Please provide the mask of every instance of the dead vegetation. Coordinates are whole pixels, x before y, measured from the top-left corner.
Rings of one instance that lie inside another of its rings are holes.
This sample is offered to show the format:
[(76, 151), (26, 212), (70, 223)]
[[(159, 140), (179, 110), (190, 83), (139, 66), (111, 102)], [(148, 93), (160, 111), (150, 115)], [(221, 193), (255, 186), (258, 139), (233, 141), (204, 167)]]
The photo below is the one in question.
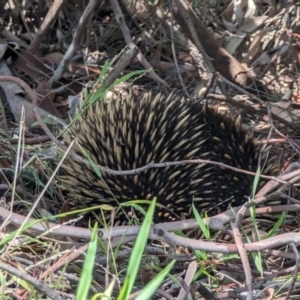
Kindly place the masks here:
[[(154, 242), (147, 244), (136, 282), (129, 299), (134, 299), (152, 277), (172, 259), (177, 260), (168, 278), (156, 290), (155, 299), (185, 299), (189, 293), (189, 299), (299, 299), (300, 292), (299, 271), (299, 196), (297, 187), (300, 173), (298, 165), (299, 154), (299, 83), (300, 50), (299, 5), (289, 1), (189, 1), (185, 0), (163, 1), (134, 1), (130, 0), (88, 1), (4, 1), (0, 2), (0, 96), (2, 103), (0, 152), (1, 199), (0, 294), (3, 299), (74, 299), (82, 274), (81, 270), (91, 236), (91, 229), (73, 226), (74, 216), (65, 215), (71, 208), (56, 183), (53, 162), (56, 156), (56, 146), (63, 147), (58, 135), (60, 126), (67, 122), (69, 112), (73, 117), (77, 107), (81, 105), (82, 92), (92, 93), (95, 81), (99, 80), (97, 87), (108, 88), (120, 78), (127, 78), (112, 88), (112, 92), (141, 94), (145, 91), (175, 92), (186, 97), (210, 100), (234, 115), (241, 113), (246, 125), (263, 136), (265, 143), (272, 146), (272, 155), (276, 155), (283, 173), (257, 193), (255, 202), (262, 203), (282, 197), (289, 201), (287, 205), (274, 205), (257, 208), (255, 217), (249, 203), (241, 209), (231, 210), (209, 219), (205, 226), (209, 233), (198, 240), (172, 234), (174, 230), (192, 231), (199, 226), (195, 220), (156, 225), (150, 230), (149, 237)], [(98, 234), (100, 242), (89, 296), (107, 291), (112, 281), (112, 295), (119, 295), (135, 240), (140, 230), (140, 225), (128, 227), (101, 228)]]

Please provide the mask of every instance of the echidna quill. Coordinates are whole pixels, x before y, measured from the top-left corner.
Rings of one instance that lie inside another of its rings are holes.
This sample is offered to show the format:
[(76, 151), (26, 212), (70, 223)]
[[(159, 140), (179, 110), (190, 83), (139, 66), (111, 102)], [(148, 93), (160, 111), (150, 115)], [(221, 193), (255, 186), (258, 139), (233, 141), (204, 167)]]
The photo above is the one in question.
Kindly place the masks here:
[[(94, 163), (115, 170), (132, 170), (147, 165), (152, 162), (159, 163), (198, 159), (202, 159), (220, 162), (238, 168), (255, 172), (257, 168), (260, 148), (252, 133), (243, 131), (239, 122), (219, 113), (211, 107), (173, 96), (155, 95), (149, 93), (138, 99), (131, 96), (124, 99), (111, 100), (104, 103), (97, 102), (87, 109), (63, 136), (67, 145), (76, 137), (75, 151), (83, 156), (81, 148)], [(160, 168), (151, 168), (138, 174), (123, 176), (102, 172), (102, 179), (96, 174), (92, 165), (76, 161), (68, 156), (62, 166), (63, 175), (59, 177), (61, 183), (75, 203), (76, 208), (107, 204), (117, 207), (121, 203), (133, 200), (152, 200), (155, 196), (159, 205), (156, 210), (154, 222), (164, 222), (193, 217), (192, 202), (200, 213), (207, 211), (208, 215), (243, 204), (251, 193), (254, 177), (214, 165), (199, 163), (190, 163)], [(117, 214), (115, 223), (120, 224), (128, 223), (128, 215), (133, 216), (132, 207), (128, 206)], [(274, 175), (274, 169), (267, 161), (264, 174)], [(142, 219), (143, 214), (136, 210), (136, 217)]]

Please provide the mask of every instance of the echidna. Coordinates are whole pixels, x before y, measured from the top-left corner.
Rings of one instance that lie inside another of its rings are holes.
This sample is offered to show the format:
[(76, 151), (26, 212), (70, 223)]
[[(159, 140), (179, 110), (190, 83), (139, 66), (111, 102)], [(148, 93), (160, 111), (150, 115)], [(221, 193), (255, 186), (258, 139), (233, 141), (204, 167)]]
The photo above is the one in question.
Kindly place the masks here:
[[(96, 164), (116, 170), (132, 170), (146, 165), (152, 162), (159, 163), (198, 159), (202, 159), (220, 162), (245, 170), (256, 171), (260, 149), (252, 133), (242, 131), (239, 118), (236, 122), (231, 118), (217, 112), (215, 108), (172, 96), (167, 97), (160, 94), (154, 96), (150, 93), (138, 99), (131, 96), (124, 99), (111, 100), (104, 103), (97, 102), (86, 110), (64, 135), (67, 145), (76, 137), (75, 151), (83, 157), (82, 150)], [(242, 205), (251, 193), (254, 177), (250, 176), (211, 164), (191, 163), (161, 168), (152, 168), (135, 175), (118, 176), (102, 172), (101, 178), (95, 173), (93, 164), (86, 164), (67, 157), (62, 166), (63, 174), (59, 179), (71, 197), (75, 195), (76, 207), (108, 204), (116, 207), (120, 204), (132, 200), (151, 200), (156, 196), (159, 206), (156, 211), (154, 222), (162, 222), (192, 217), (192, 206), (193, 202), (200, 213), (204, 211), (213, 212), (226, 210), (230, 206)], [(127, 222), (127, 213), (132, 213), (132, 206), (126, 206), (117, 216), (118, 224)], [(267, 165), (264, 174), (270, 174), (272, 167)], [(136, 216), (140, 218), (142, 213), (136, 210)]]

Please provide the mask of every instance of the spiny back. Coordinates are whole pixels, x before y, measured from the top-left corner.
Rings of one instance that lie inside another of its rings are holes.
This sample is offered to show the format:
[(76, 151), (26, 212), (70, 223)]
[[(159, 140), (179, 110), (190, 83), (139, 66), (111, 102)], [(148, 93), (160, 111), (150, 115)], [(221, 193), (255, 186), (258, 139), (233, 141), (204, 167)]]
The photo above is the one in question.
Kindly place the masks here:
[[(243, 132), (238, 118), (236, 122), (212, 108), (184, 99), (169, 96), (145, 94), (141, 99), (130, 97), (108, 101), (103, 104), (99, 102), (90, 106), (64, 135), (65, 141), (69, 144), (75, 137), (80, 147), (76, 144), (75, 149), (78, 154), (82, 153), (80, 146), (94, 163), (120, 171), (136, 169), (152, 162), (159, 163), (198, 159), (217, 161), (239, 168), (255, 172), (258, 162), (259, 148), (252, 134)], [(106, 204), (116, 206), (120, 203), (136, 199), (140, 200), (158, 198), (157, 203), (165, 207), (156, 209), (155, 223), (192, 217), (191, 205), (193, 201), (199, 212), (209, 211), (210, 214), (227, 209), (229, 205), (235, 206), (243, 204), (251, 192), (254, 177), (209, 164), (184, 164), (159, 168), (152, 168), (135, 175), (118, 176), (102, 172), (103, 178), (99, 178), (90, 164), (83, 164), (68, 156), (62, 166), (64, 175), (60, 177), (61, 182), (71, 195), (76, 195), (76, 207)], [(121, 212), (117, 220), (127, 223), (126, 217)], [(132, 211), (132, 207), (126, 207), (126, 212)], [(264, 173), (272, 173), (270, 167)]]

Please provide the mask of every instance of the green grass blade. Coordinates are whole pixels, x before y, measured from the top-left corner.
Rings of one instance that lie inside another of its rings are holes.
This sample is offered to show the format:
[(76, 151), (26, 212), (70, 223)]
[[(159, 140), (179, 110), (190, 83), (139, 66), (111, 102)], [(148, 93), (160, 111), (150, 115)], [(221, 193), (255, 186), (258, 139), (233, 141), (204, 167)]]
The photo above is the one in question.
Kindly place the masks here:
[(142, 224), (141, 229), (138, 235), (130, 258), (128, 267), (126, 275), (123, 286), (117, 299), (120, 300), (127, 300), (129, 296), (135, 281), (139, 269), (143, 254), (147, 241), (149, 233), (152, 223), (153, 216), (155, 210), (156, 198), (154, 198), (150, 205), (144, 220)]
[(209, 241), (211, 240), (210, 232), (207, 226), (203, 221), (203, 220), (199, 214), (194, 204), (195, 203), (192, 203), (192, 207), (194, 215), (198, 224), (206, 239)]
[(147, 73), (149, 71), (145, 70), (135, 70), (137, 71), (133, 71), (123, 76), (115, 81), (109, 88), (112, 88), (117, 85), (123, 82), (125, 82), (132, 78), (133, 76), (138, 75), (143, 75)]
[(280, 217), (274, 225), (272, 229), (264, 236), (265, 239), (271, 237), (275, 235), (277, 231), (282, 225), (286, 217), (286, 213), (287, 212), (283, 211)]
[(98, 226), (97, 223), (96, 223), (92, 231), (91, 239), (89, 245), (84, 263), (82, 272), (80, 280), (77, 291), (76, 299), (88, 299), (88, 295), (90, 286), (92, 281), (93, 276), (92, 278), (94, 267), (94, 263), (96, 255), (97, 249)]
[(114, 277), (113, 279), (110, 283), (108, 287), (105, 291), (104, 293), (100, 293), (95, 295), (90, 299), (92, 300), (110, 300), (112, 297), (111, 296), (113, 292), (114, 289), (115, 279)]
[(256, 194), (256, 192), (258, 185), (259, 187), (259, 182), (261, 171), (260, 165), (257, 170), (255, 175), (253, 185), (252, 192), (253, 198)]
[(136, 300), (141, 300), (150, 299), (150, 297), (154, 294), (157, 289), (161, 284), (170, 271), (174, 265), (175, 264), (175, 260), (174, 260), (170, 263), (149, 282), (142, 290), (135, 299)]

